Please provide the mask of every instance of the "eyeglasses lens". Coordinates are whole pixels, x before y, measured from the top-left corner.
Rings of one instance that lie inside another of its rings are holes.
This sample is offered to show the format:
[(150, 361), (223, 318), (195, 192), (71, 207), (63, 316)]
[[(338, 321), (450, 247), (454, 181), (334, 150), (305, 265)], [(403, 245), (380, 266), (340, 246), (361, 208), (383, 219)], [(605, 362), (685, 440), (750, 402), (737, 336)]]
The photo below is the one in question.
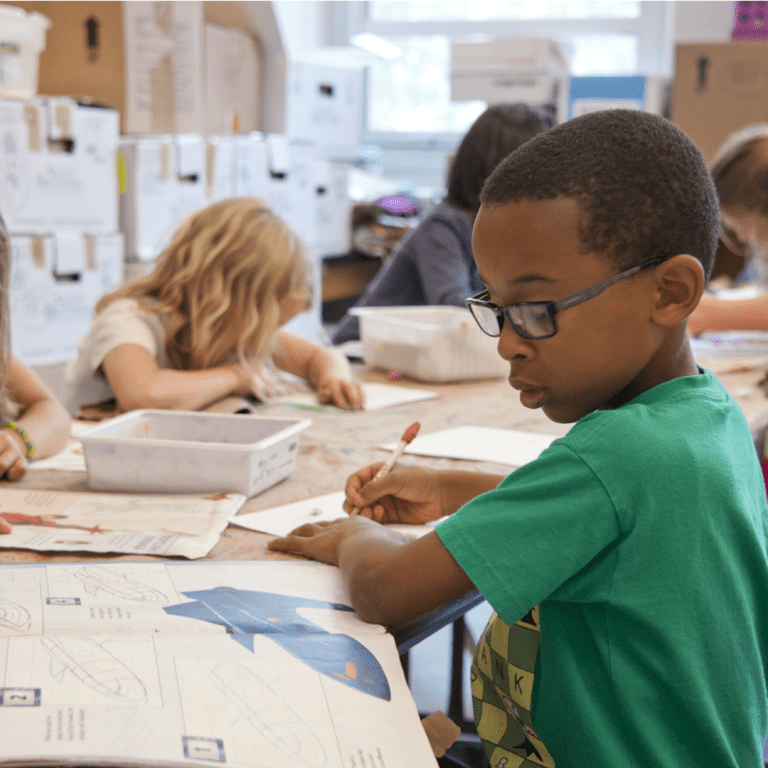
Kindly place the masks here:
[(523, 306), (509, 308), (507, 312), (513, 325), (523, 335), (531, 339), (547, 337), (554, 333), (553, 320), (546, 305), (529, 304)]
[(470, 309), (476, 321), (481, 329), (488, 335), (498, 337), (501, 331), (502, 319), (495, 314), (491, 309), (478, 305), (470, 305)]

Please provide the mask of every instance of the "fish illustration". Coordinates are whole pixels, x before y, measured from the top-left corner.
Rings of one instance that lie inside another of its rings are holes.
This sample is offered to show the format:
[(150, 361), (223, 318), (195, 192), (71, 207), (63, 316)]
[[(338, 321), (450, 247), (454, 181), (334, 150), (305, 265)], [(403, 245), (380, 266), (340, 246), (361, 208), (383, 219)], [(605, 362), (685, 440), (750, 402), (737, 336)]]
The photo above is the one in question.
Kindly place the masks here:
[(296, 613), (299, 607), (322, 608), (352, 612), (352, 608), (342, 604), (265, 592), (242, 590), (229, 587), (216, 587), (212, 589), (182, 593), (194, 601), (163, 608), (167, 613), (196, 619), (224, 626), (233, 639), (254, 653), (254, 635), (264, 635), (315, 670), (344, 684), (381, 699), (390, 700), (390, 688), (384, 672), (374, 655), (356, 639), (344, 634), (333, 634)]
[(222, 662), (210, 673), (210, 679), (236, 708), (251, 727), (268, 740), (278, 749), (311, 768), (322, 768), (327, 762), (326, 754), (319, 739), (293, 709), (257, 675), (235, 662)]
[(152, 603), (167, 603), (167, 597), (161, 592), (128, 576), (99, 565), (90, 565), (73, 572), (74, 577), (83, 582), (85, 591), (89, 594), (96, 595), (99, 589), (114, 596), (139, 602)]
[(28, 631), (31, 625), (31, 617), (28, 611), (22, 606), (0, 596), (0, 628), (6, 628), (21, 633)]
[(61, 680), (67, 670), (71, 671), (80, 681), (98, 693), (125, 703), (143, 702), (148, 694), (142, 682), (127, 666), (99, 644), (88, 637), (66, 637), (42, 637), (40, 641), (53, 658), (51, 669), (53, 676)]

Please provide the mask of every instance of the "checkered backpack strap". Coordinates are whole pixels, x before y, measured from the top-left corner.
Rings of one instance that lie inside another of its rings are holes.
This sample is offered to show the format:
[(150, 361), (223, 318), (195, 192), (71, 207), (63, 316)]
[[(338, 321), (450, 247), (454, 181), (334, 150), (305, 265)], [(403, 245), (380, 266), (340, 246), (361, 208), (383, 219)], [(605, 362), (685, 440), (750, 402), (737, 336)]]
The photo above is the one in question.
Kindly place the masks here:
[(540, 642), (539, 606), (535, 606), (527, 615), (510, 627), (494, 611), (479, 642), (471, 668), (471, 685), (476, 726), (489, 759), (491, 768), (512, 768), (538, 766), (555, 768), (555, 763), (533, 727), (530, 710), (535, 668)]

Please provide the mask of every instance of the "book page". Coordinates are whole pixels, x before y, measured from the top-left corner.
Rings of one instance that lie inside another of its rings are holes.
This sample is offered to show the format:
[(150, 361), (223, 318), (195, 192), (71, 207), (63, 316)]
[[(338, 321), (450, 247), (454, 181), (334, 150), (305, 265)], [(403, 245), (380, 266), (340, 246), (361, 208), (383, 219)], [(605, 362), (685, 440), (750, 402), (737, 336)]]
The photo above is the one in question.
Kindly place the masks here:
[(192, 559), (203, 557), (215, 546), (227, 524), (227, 517), (240, 508), (247, 498), (243, 494), (225, 493), (204, 495), (188, 494), (158, 494), (80, 493), (7, 488), (0, 488), (0, 516), (12, 525), (12, 532), (0, 537), (0, 548), (29, 549), (39, 551), (76, 551), (107, 552), (187, 557)]
[(105, 565), (90, 563), (5, 567), (0, 570), (0, 732), (4, 733), (0, 765), (56, 762), (189, 765), (205, 761), (245, 768), (337, 768), (437, 766), (403, 673), (393, 638), (379, 625), (366, 624), (354, 613), (337, 568), (317, 563), (283, 562), (209, 562), (184, 564), (126, 563)]

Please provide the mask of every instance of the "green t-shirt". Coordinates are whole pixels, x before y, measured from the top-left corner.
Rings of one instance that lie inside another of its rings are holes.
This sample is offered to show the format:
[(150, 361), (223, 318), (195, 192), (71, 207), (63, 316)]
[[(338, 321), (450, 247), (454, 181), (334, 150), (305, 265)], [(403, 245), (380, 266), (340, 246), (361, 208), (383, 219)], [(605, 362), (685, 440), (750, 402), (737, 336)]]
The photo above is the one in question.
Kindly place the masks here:
[[(668, 768), (758, 768), (768, 724), (768, 504), (758, 460), (743, 413), (711, 372), (657, 385), (616, 410), (589, 413), (531, 463), (513, 472), (494, 490), (475, 498), (437, 528), (438, 536), (498, 614), (507, 630), (539, 605), (540, 643), (528, 692), (533, 728), (559, 767)], [(523, 674), (514, 685), (524, 692)]]

